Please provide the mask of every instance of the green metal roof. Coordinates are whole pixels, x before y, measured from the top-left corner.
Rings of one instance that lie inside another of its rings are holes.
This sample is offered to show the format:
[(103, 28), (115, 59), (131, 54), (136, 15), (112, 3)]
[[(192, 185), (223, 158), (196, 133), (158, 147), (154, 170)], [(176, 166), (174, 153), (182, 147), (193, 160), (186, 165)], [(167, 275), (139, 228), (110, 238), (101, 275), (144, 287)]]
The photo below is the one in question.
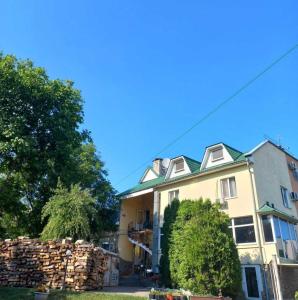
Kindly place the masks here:
[(295, 217), (279, 210), (267, 204), (264, 204), (257, 212), (262, 215), (269, 215), (269, 214), (281, 217), (291, 221), (295, 223), (298, 223), (298, 219)]
[(201, 164), (200, 162), (186, 156), (183, 156), (186, 162), (190, 169), (191, 173), (192, 173), (200, 169)]
[(140, 183), (132, 188), (129, 189), (117, 195), (121, 197), (122, 196), (136, 192), (147, 189), (154, 187), (157, 185), (158, 185), (163, 182), (165, 177), (163, 176), (157, 178), (141, 183)]
[[(125, 191), (117, 195), (120, 196), (124, 196), (136, 192), (150, 188), (154, 187), (163, 183), (171, 182), (192, 176), (192, 175), (206, 172), (213, 169), (218, 169), (225, 166), (232, 165), (239, 162), (245, 161), (245, 154), (223, 143), (218, 144), (223, 144), (233, 159), (235, 161), (231, 162), (225, 163), (218, 165), (202, 170), (200, 170), (201, 164), (200, 162), (189, 157), (181, 155), (185, 160), (189, 167), (191, 172), (190, 174), (183, 175), (172, 178), (165, 179), (165, 176), (161, 176), (155, 179), (150, 180), (142, 183), (140, 183), (132, 188)], [(149, 169), (153, 168), (149, 166), (144, 173)]]
[(227, 145), (227, 144), (222, 143), (228, 152), (230, 154), (234, 161), (240, 159), (238, 158), (244, 154), (240, 151)]

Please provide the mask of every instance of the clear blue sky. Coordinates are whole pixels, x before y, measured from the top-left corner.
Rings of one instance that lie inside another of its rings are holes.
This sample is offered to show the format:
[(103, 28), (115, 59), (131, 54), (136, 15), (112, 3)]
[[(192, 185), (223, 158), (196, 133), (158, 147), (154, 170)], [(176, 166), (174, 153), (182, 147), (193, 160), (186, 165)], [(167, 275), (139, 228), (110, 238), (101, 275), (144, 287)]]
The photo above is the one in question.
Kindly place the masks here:
[[(38, 65), (45, 67), (51, 78), (72, 79), (85, 100), (85, 127), (91, 130), (94, 140), (110, 174), (109, 178), (119, 191), (135, 184), (141, 175), (142, 169), (118, 185), (119, 180), (148, 160), (165, 145), (190, 126), (286, 50), (298, 42), (298, 1), (172, 1), (112, 1), (57, 1), (16, 0), (2, 1), (0, 12), (0, 49), (6, 54), (11, 53), (20, 58), (30, 58)], [(296, 51), (243, 93), (165, 152), (163, 157), (170, 157), (182, 154), (201, 160), (205, 146), (222, 141), (244, 151), (249, 150), (263, 139), (265, 134), (282, 141), (294, 154), (298, 155), (298, 51)]]

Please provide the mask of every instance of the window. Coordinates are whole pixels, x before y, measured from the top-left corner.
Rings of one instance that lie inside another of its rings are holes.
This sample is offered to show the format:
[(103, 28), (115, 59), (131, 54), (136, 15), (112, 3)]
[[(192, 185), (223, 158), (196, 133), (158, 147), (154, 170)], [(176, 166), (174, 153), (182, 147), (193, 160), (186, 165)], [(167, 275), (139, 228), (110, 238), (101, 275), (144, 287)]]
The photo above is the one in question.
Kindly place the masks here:
[(271, 222), (271, 217), (264, 215), (263, 217), (262, 215), (262, 220), (264, 236), (265, 242), (274, 242), (272, 227)]
[(221, 147), (219, 148), (215, 148), (217, 149), (212, 150), (211, 154), (212, 156), (212, 161), (216, 161), (222, 159), (223, 159), (223, 148)]
[(289, 198), (288, 191), (285, 187), (281, 186), (281, 188), (280, 186), (281, 192), (283, 204), (285, 207), (290, 208)]
[(247, 216), (245, 217), (241, 217), (235, 218), (231, 220), (231, 226), (234, 239), (237, 244), (248, 243), (255, 243), (256, 241), (254, 227), (253, 221), (253, 217), (251, 216)]
[(294, 224), (287, 221), (274, 216), (273, 219), (275, 233), (275, 237), (279, 254), (280, 257), (295, 259), (296, 259), (297, 245), (297, 235)]
[(259, 298), (259, 291), (258, 280), (257, 276), (256, 267), (253, 266), (251, 267), (248, 266), (244, 268), (245, 270), (245, 276), (246, 286), (247, 296), (250, 297), (255, 298)]
[(225, 199), (235, 197), (237, 196), (237, 192), (236, 187), (235, 177), (231, 177), (229, 178), (223, 179), (221, 180), (221, 184), (222, 198)]
[(179, 199), (179, 190), (172, 190), (174, 191), (170, 191), (168, 194), (168, 199), (169, 197), (168, 201), (169, 199), (169, 204), (175, 199)]
[(184, 160), (182, 159), (180, 160), (178, 160), (175, 164), (175, 172), (179, 172), (184, 170)]

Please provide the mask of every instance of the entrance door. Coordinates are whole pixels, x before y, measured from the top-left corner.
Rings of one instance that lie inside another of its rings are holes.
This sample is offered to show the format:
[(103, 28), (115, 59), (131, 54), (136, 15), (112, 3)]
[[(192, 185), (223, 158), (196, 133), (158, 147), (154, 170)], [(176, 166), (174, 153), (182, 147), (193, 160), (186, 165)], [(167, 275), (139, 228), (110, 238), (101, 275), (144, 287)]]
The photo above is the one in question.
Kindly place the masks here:
[(247, 299), (255, 300), (263, 298), (261, 294), (263, 289), (262, 284), (260, 266), (256, 265), (243, 265), (242, 268), (243, 288), (245, 295)]

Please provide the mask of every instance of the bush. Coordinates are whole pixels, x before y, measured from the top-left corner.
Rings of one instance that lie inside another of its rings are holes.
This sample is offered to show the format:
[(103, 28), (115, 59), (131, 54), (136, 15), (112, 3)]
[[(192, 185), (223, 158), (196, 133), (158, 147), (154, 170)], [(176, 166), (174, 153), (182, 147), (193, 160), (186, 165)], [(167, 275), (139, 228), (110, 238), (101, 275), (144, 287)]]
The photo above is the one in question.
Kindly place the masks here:
[(177, 212), (177, 216), (172, 228), (170, 236), (169, 252), (170, 270), (171, 279), (173, 284), (178, 287), (189, 290), (197, 294), (205, 295), (209, 294), (218, 295), (220, 289), (224, 295), (234, 296), (238, 294), (241, 286), (241, 272), (240, 263), (237, 250), (229, 226), (229, 217), (224, 213), (219, 210), (219, 205), (213, 204), (208, 200), (204, 201), (201, 199), (196, 201), (185, 200), (181, 202)]
[(161, 239), (161, 243), (162, 255), (160, 261), (160, 265), (161, 281), (162, 285), (166, 286), (167, 287), (171, 287), (171, 280), (169, 264), (169, 239), (171, 235), (172, 231), (173, 225), (176, 219), (177, 213), (179, 206), (180, 201), (175, 199), (172, 202), (169, 206), (167, 206), (164, 212), (164, 223), (161, 232), (162, 234)]

